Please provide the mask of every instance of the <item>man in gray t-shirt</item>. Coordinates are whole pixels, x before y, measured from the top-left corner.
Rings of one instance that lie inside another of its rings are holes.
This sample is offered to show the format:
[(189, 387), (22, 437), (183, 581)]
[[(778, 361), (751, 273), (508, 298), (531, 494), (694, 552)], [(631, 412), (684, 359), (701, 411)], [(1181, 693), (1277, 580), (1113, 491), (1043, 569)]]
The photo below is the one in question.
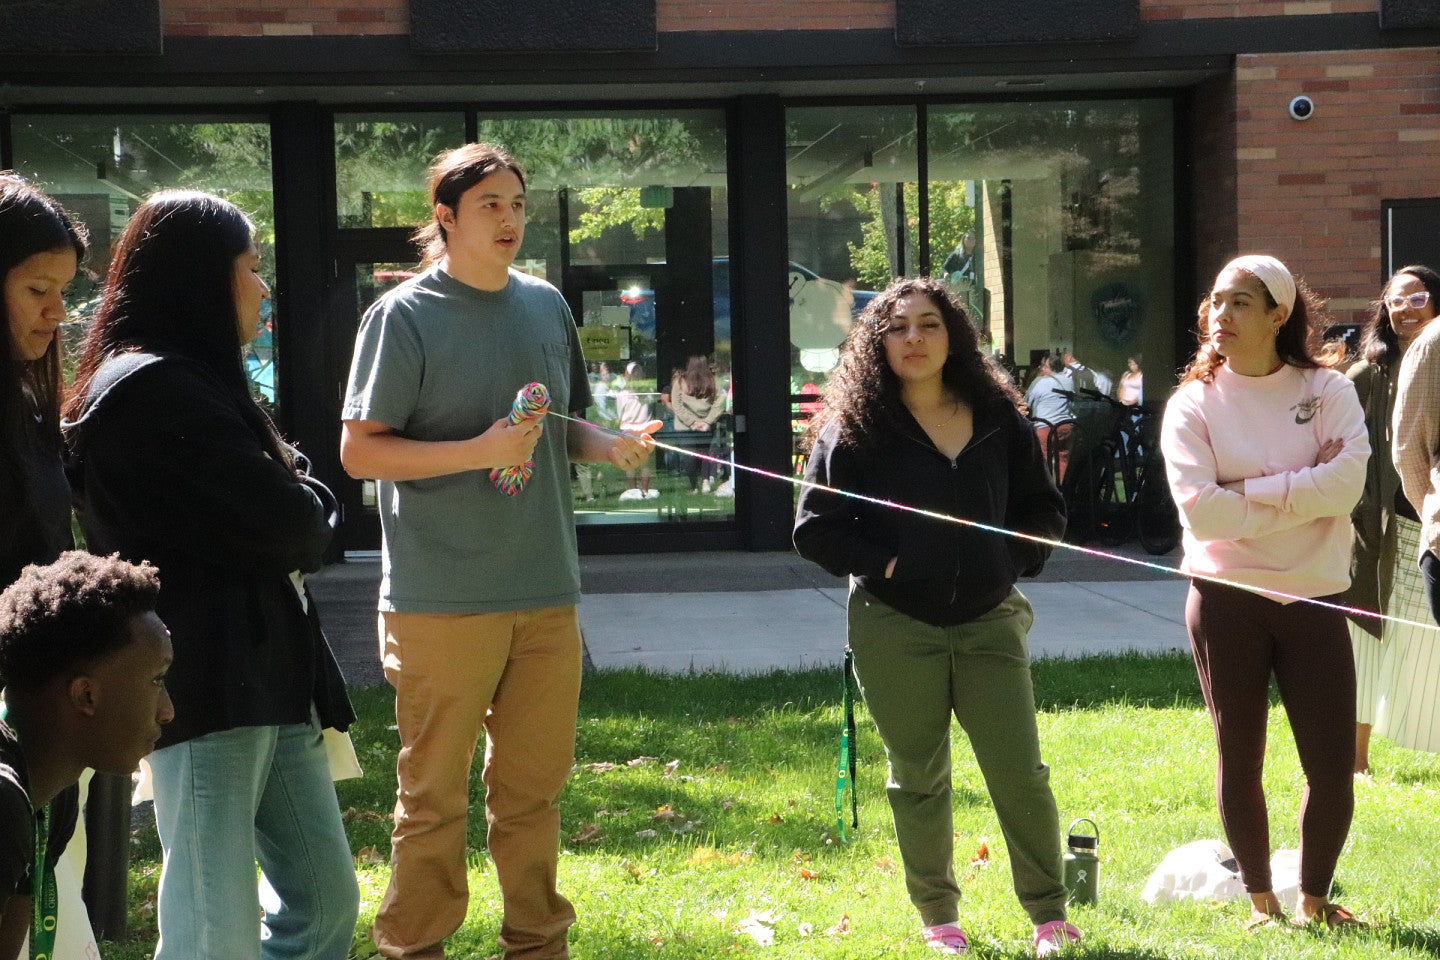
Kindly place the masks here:
[[(559, 831), (558, 799), (572, 766), (581, 659), (578, 619), (579, 578), (569, 480), (569, 461), (607, 461), (624, 470), (641, 465), (657, 420), (637, 436), (617, 436), (576, 421), (509, 423), (506, 418), (517, 392), (533, 380), (548, 387), (553, 411), (577, 416), (591, 403), (585, 369), (571, 313), (554, 287), (510, 269), (524, 235), (525, 179), (515, 160), (488, 144), (471, 144), (438, 156), (430, 175), (434, 220), (419, 235), (426, 244), (425, 271), (375, 302), (360, 324), (343, 412), (341, 458), (349, 474), (378, 480), (384, 547), (380, 608), (383, 667), (395, 693), (401, 745), (389, 884), (372, 931), (381, 955), (396, 958), (442, 958), (444, 939), (458, 928), (466, 913), (465, 845), (470, 758), (483, 727), (489, 852), (495, 865), (505, 907), (499, 942), (507, 958), (563, 958), (574, 909), (556, 889)], [(507, 496), (489, 481), (490, 468), (520, 465), (533, 456), (535, 468), (522, 492)]]

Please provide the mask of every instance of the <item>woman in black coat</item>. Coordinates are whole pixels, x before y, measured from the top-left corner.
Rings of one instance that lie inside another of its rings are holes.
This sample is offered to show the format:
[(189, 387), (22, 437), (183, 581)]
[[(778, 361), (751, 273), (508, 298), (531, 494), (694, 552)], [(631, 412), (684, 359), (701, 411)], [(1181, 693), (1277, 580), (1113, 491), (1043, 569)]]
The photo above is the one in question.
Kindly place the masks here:
[[(1019, 397), (1002, 370), (979, 350), (974, 328), (956, 298), (934, 279), (899, 279), (871, 302), (853, 328), (811, 428), (813, 443), (798, 507), (793, 539), (798, 552), (835, 574), (851, 576), (847, 632), (857, 676), (890, 760), (889, 798), (910, 898), (921, 916), (924, 942), (942, 954), (964, 953), (968, 938), (957, 923), (960, 894), (953, 870), (950, 722), (958, 718), (974, 751), (1009, 849), (1015, 892), (1033, 923), (1036, 954), (1044, 957), (1081, 937), (1067, 921), (1056, 806), (1040, 754), (1026, 638), (1034, 613), (1014, 584), (1019, 576), (1036, 574), (1048, 556), (1050, 545), (944, 519), (954, 517), (1053, 541), (1065, 527), (1064, 502), (1046, 471), (1035, 431), (1017, 409)], [(925, 510), (930, 516), (841, 495), (836, 489)]]
[(62, 387), (60, 325), (66, 318), (63, 296), (87, 250), (84, 233), (59, 204), (14, 174), (0, 174), (0, 281), (3, 285), (0, 312), (4, 334), (4, 356), (0, 363), (0, 532), (0, 589), (14, 581), (25, 564), (47, 564), (72, 547), (70, 493), (62, 465), (62, 443), (59, 425)]
[[(91, 548), (155, 564), (162, 582), (157, 611), (172, 633), (175, 656), (168, 683), (177, 714), (150, 760), (164, 863), (159, 896), (159, 960), (224, 960), (262, 956), (340, 960), (348, 955), (358, 908), (358, 889), (321, 738), (322, 727), (346, 728), (353, 717), (337, 665), (320, 630), (301, 575), (319, 567), (338, 515), (336, 500), (277, 433), (250, 393), (240, 354), (258, 328), (261, 303), (268, 297), (249, 221), (234, 205), (208, 194), (176, 191), (154, 195), (138, 209), (117, 242), (101, 310), (84, 343), (76, 388), (66, 413), (81, 516)], [(267, 936), (254, 921), (263, 905)], [(257, 898), (255, 862), (264, 878)]]

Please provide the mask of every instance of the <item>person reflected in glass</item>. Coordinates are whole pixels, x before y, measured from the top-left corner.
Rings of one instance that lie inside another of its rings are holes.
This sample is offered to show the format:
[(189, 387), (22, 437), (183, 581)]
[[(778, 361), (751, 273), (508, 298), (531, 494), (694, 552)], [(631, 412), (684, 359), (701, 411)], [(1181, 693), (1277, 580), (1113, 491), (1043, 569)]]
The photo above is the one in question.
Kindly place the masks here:
[[(638, 362), (632, 361), (626, 365), (624, 377), (615, 395), (620, 431), (630, 433), (639, 432), (653, 420), (651, 399), (654, 394), (641, 392), (639, 381), (645, 377), (644, 367)], [(652, 474), (648, 449), (645, 458), (639, 467), (625, 470), (628, 488), (619, 495), (620, 500), (645, 500), (658, 498), (659, 491), (651, 488)]]
[[(696, 452), (710, 454), (717, 423), (725, 411), (726, 396), (719, 388), (711, 363), (706, 357), (697, 355), (689, 358), (682, 374), (672, 382), (671, 400), (677, 432), (689, 432), (689, 437), (680, 437), (678, 444)], [(692, 494), (711, 492), (716, 465), (711, 461), (688, 455), (682, 466)]]
[(1138, 356), (1129, 356), (1127, 360), (1127, 371), (1122, 374), (1116, 398), (1124, 405), (1134, 407), (1143, 404), (1143, 372)]
[(1184, 611), (1195, 664), (1218, 746), (1217, 797), (1220, 817), (1251, 903), (1250, 928), (1284, 922), (1284, 911), (1272, 885), (1268, 811), (1262, 781), (1272, 675), (1290, 722), (1305, 779), (1300, 808), (1300, 897), (1294, 921), (1332, 927), (1359, 923), (1352, 913), (1328, 899), (1353, 812), (1355, 672), (1344, 616), (1337, 609), (1304, 602), (1305, 597), (1336, 603), (1350, 583), (1351, 513), (1363, 490), (1370, 447), (1361, 405), (1345, 376), (1317, 363), (1315, 335), (1321, 316), (1318, 300), (1274, 257), (1253, 254), (1230, 261), (1215, 279), (1199, 334), (1199, 347), (1163, 414), (1161, 447), (1183, 530), (1183, 572), (1193, 575)]
[[(978, 345), (975, 331), (958, 299), (937, 279), (898, 279), (869, 304), (850, 334), (807, 434), (811, 447), (792, 536), (799, 554), (849, 581), (848, 634), (858, 680), (889, 759), (888, 794), (910, 899), (920, 915), (925, 943), (941, 953), (960, 954), (967, 948), (967, 936), (958, 924), (960, 892), (955, 876), (950, 743), (951, 717), (958, 719), (973, 749), (1009, 850), (1015, 893), (1033, 923), (1036, 952), (1044, 956), (1081, 937), (1066, 915), (1057, 812), (1039, 742), (1026, 638), (1034, 613), (1015, 581), (1038, 573), (1065, 528), (1064, 502), (1047, 471), (1036, 434), (1019, 410), (1020, 396), (998, 365)], [(1037, 542), (856, 499), (823, 486), (1025, 533)]]
[(238, 208), (217, 196), (193, 191), (164, 191), (142, 202), (116, 242), (99, 311), (83, 342), (75, 391), (66, 405), (67, 437), (89, 548), (156, 566), (162, 583), (156, 610), (171, 632), (176, 657), (167, 682), (177, 711), (149, 761), (163, 861), (159, 887), (157, 960), (232, 960), (239, 957), (339, 960), (350, 953), (360, 893), (322, 738), (323, 728), (346, 729), (354, 718), (342, 675), (323, 634), (302, 574), (320, 568), (340, 515), (336, 498), (308, 472), (308, 461), (283, 440), (252, 394), (241, 351), (258, 332), (262, 302), (269, 297), (251, 222)]
[(1056, 464), (1056, 481), (1063, 484), (1067, 471), (1075, 418), (1072, 403), (1073, 383), (1066, 377), (1062, 360), (1055, 356), (1045, 356), (1040, 360), (1035, 377), (1025, 395), (1025, 400), (1030, 416), (1035, 422), (1035, 429), (1042, 449), (1046, 452), (1047, 460)]

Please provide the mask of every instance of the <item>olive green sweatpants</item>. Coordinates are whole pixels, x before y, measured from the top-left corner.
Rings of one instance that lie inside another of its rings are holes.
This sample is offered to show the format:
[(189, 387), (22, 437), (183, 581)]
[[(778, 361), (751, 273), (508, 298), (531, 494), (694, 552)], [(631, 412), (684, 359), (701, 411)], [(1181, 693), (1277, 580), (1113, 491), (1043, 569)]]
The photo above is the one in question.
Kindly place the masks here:
[(952, 714), (968, 736), (1001, 827), (1018, 898), (1034, 924), (1065, 918), (1067, 895), (1062, 879), (1058, 816), (1046, 766), (1040, 756), (1026, 635), (1034, 616), (1029, 603), (1018, 590), (977, 620), (951, 627), (934, 627), (898, 612), (858, 587), (852, 587), (848, 605), (849, 639), (863, 696), (886, 748), (889, 765), (888, 793), (909, 894), (926, 926), (957, 921), (960, 892), (954, 876), (950, 734)]

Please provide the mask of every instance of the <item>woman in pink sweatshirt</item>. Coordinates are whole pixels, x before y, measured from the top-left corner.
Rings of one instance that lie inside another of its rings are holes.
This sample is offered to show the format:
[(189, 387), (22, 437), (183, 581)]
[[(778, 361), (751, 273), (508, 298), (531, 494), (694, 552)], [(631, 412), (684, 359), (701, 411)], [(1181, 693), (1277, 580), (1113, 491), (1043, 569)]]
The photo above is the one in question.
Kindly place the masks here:
[(1270, 675), (1274, 676), (1294, 734), (1306, 780), (1300, 814), (1300, 898), (1295, 922), (1337, 926), (1359, 923), (1350, 912), (1327, 899), (1353, 811), (1354, 664), (1344, 617), (1338, 611), (1303, 601), (1310, 598), (1332, 601), (1349, 585), (1350, 513), (1361, 495), (1370, 450), (1363, 414), (1353, 386), (1341, 374), (1323, 367), (1310, 352), (1318, 302), (1273, 256), (1245, 256), (1232, 261), (1218, 274), (1200, 322), (1199, 347), (1164, 415), (1161, 442), (1172, 490), (1184, 526), (1184, 571), (1192, 575), (1185, 620), (1218, 747), (1217, 795), (1221, 819), (1252, 903), (1251, 927), (1281, 922), (1284, 914), (1271, 885), (1268, 817), (1262, 782)]

